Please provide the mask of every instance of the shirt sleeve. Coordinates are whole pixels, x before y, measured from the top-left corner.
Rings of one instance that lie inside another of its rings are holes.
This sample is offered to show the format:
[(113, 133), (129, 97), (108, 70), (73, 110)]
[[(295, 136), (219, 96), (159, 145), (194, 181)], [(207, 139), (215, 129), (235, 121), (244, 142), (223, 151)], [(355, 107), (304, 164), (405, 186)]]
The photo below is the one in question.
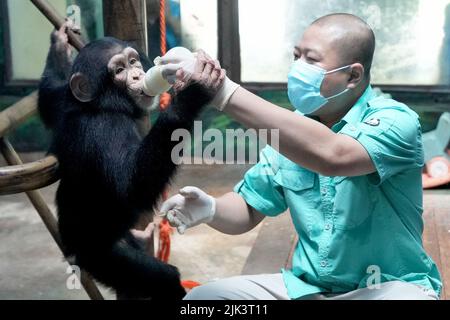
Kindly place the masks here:
[(287, 206), (283, 192), (282, 187), (276, 183), (273, 179), (277, 171), (277, 154), (271, 147), (265, 147), (260, 154), (260, 161), (246, 172), (243, 179), (234, 187), (234, 191), (244, 198), (247, 204), (263, 214), (269, 216), (276, 216), (287, 210)]
[(340, 132), (352, 137), (361, 143), (368, 153), (376, 169), (375, 173), (368, 175), (369, 181), (378, 186), (391, 177), (397, 174), (410, 169), (419, 168), (423, 166), (423, 153), (421, 135), (421, 129), (418, 117), (412, 110), (405, 106), (376, 108), (365, 117), (363, 121), (355, 125), (349, 123), (344, 126)]

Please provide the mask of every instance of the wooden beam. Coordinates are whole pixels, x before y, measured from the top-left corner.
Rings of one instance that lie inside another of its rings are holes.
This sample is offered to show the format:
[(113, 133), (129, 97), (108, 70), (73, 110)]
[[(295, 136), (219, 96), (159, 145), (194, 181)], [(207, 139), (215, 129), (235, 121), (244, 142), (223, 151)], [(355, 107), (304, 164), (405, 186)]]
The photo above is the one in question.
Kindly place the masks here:
[[(50, 4), (45, 0), (30, 0), (43, 15), (53, 24), (56, 29), (58, 29), (62, 26), (65, 21), (65, 18), (60, 16), (51, 4)], [(73, 46), (78, 50), (84, 47), (84, 43), (75, 33), (70, 30), (68, 30), (69, 43)]]
[[(0, 195), (14, 194), (42, 188), (54, 183), (60, 178), (57, 173), (58, 165), (57, 159), (53, 156), (49, 156), (34, 162), (18, 165), (12, 165), (5, 167), (0, 167)], [(5, 148), (4, 143), (1, 143), (0, 148), (1, 149)]]
[[(0, 113), (0, 137), (3, 137), (8, 132), (15, 128), (37, 112), (37, 104), (38, 92), (34, 91), (29, 95), (7, 109)], [(56, 29), (59, 29), (65, 21), (63, 17), (59, 15), (55, 9), (45, 0), (30, 0), (43, 15), (53, 24)], [(84, 47), (84, 44), (80, 37), (68, 29), (69, 42), (79, 51)]]
[(30, 117), (37, 113), (37, 106), (38, 92), (34, 91), (33, 93), (26, 97), (20, 100), (16, 103), (4, 110), (0, 112), (0, 137), (5, 136), (9, 132), (16, 128), (24, 122)]
[[(34, 91), (29, 95), (22, 99), (12, 106), (0, 113), (0, 137), (2, 137), (9, 131), (15, 128), (37, 112), (37, 102), (38, 92)], [(66, 20), (58, 14), (54, 7), (49, 4), (48, 1), (42, 0), (30, 0), (43, 15), (53, 24), (56, 29), (59, 29)], [(84, 44), (80, 37), (68, 29), (69, 42), (79, 51), (84, 47)]]

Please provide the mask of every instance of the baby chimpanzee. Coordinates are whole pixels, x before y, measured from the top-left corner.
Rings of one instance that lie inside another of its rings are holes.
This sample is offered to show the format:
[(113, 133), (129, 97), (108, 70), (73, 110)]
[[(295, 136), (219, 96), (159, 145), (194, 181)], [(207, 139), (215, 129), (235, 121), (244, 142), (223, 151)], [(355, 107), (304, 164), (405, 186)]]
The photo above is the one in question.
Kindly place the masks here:
[(180, 284), (179, 273), (176, 267), (164, 263), (146, 254), (141, 242), (136, 239), (130, 231), (135, 225), (141, 213), (152, 209), (177, 168), (171, 159), (171, 151), (177, 142), (171, 140), (172, 131), (179, 128), (189, 129), (202, 107), (212, 99), (213, 93), (205, 89), (201, 82), (194, 82), (178, 93), (172, 106), (162, 112), (151, 130), (145, 137), (141, 137), (137, 129), (136, 121), (153, 98), (142, 95), (142, 80), (145, 72), (142, 64), (146, 58), (124, 42), (113, 38), (106, 38), (91, 42), (82, 49), (72, 65), (69, 56), (70, 51), (65, 31), (66, 26), (52, 34), (52, 42), (39, 89), (39, 110), (44, 123), (52, 130), (53, 140), (50, 152), (56, 155), (59, 161), (60, 184), (56, 196), (59, 220), (59, 228), (66, 256), (74, 258), (77, 265), (85, 269), (97, 280), (114, 289), (118, 295), (130, 298), (180, 299), (186, 294)]

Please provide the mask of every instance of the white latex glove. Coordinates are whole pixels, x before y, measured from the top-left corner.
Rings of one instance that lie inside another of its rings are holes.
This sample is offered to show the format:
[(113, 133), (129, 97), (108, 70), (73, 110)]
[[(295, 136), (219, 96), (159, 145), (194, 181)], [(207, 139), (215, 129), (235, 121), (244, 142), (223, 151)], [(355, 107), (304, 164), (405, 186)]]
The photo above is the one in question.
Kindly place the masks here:
[(160, 216), (165, 216), (171, 225), (171, 226), (176, 227), (179, 233), (183, 234), (186, 229), (203, 223), (208, 223), (212, 221), (214, 217), (216, 202), (214, 198), (197, 187), (188, 186), (181, 189), (178, 194), (171, 197), (162, 204), (160, 211)]
[(234, 93), (240, 86), (240, 85), (232, 81), (227, 77), (226, 76), (223, 84), (216, 95), (211, 103), (212, 107), (213, 106), (220, 111), (223, 111), (225, 107), (226, 107), (231, 97)]
[[(184, 79), (188, 79), (194, 71), (195, 67), (197, 54), (191, 52), (184, 48), (178, 47), (171, 50), (157, 61), (155, 59), (155, 64), (157, 62), (162, 65), (162, 73), (169, 83), (173, 84), (176, 79), (176, 74), (179, 69), (183, 69)], [(211, 103), (212, 106), (221, 111), (225, 108), (234, 92), (240, 87), (240, 85), (232, 81), (226, 76), (224, 82)], [(209, 60), (213, 61), (220, 69), (220, 64), (217, 60), (213, 60), (210, 56), (204, 53), (205, 57)]]
[(196, 60), (196, 54), (183, 47), (175, 47), (170, 50), (162, 57), (157, 57), (154, 61), (155, 65), (161, 66), (161, 71), (162, 75), (169, 83), (173, 85), (176, 80), (176, 74), (178, 70), (182, 68), (185, 76), (185, 78), (190, 76), (194, 71)]
[(195, 55), (187, 49), (182, 47), (175, 47), (167, 52), (163, 57), (158, 57), (154, 59), (155, 66), (147, 71), (143, 80), (143, 92), (149, 96), (156, 96), (168, 91), (175, 83), (177, 79), (177, 71), (182, 68), (185, 75), (183, 81), (194, 72), (195, 63), (196, 63)]

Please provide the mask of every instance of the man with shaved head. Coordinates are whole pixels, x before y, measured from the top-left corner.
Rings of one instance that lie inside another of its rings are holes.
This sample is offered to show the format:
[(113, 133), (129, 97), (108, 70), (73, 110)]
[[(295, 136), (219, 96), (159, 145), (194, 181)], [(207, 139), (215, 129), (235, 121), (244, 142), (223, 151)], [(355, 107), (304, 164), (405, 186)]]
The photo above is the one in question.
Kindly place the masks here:
[[(332, 14), (317, 19), (306, 30), (294, 50), (294, 61), (288, 76), (288, 96), (296, 111), (292, 112), (267, 102), (226, 78), (213, 104), (249, 128), (260, 129), (279, 129), (279, 150), (273, 140), (261, 152), (260, 161), (248, 171), (231, 193), (215, 198), (195, 187), (186, 187), (163, 204), (161, 210), (179, 231), (203, 223), (227, 234), (240, 234), (252, 229), (267, 216), (277, 216), (289, 209), (299, 239), (293, 256), (292, 269), (273, 274), (237, 276), (208, 283), (194, 289), (187, 295), (187, 299), (438, 299), (442, 286), (440, 276), (435, 264), (422, 247), (422, 195), (421, 172), (424, 160), (419, 119), (416, 113), (400, 102), (377, 95), (370, 85), (370, 73), (375, 46), (375, 37), (371, 28), (360, 18), (349, 14)], [(197, 57), (204, 67), (201, 72), (210, 74), (212, 84), (220, 72), (219, 64), (200, 51)], [(177, 85), (183, 86), (183, 71), (179, 71)]]

